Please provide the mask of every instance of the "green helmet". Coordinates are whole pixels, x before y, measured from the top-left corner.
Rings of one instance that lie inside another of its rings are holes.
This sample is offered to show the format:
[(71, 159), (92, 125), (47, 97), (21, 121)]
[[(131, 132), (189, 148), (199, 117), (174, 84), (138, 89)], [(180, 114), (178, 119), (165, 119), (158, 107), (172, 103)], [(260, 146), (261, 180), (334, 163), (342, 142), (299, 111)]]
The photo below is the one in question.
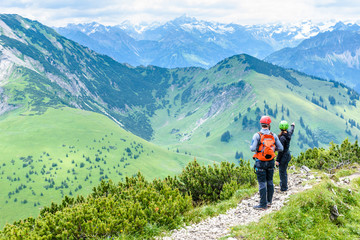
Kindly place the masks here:
[(287, 130), (289, 126), (288, 122), (284, 120), (282, 120), (279, 125), (279, 128), (282, 130)]

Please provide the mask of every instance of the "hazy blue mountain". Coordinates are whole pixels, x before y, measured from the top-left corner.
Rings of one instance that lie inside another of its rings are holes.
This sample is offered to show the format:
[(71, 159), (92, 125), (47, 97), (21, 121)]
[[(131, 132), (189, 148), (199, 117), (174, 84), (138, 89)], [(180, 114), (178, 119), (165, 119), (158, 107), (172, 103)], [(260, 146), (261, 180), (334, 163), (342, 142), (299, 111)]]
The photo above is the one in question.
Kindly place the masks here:
[(309, 74), (327, 79), (331, 79), (342, 82), (354, 88), (360, 93), (360, 34), (358, 25), (347, 25), (340, 23), (334, 26), (334, 30), (321, 33), (302, 42), (296, 47), (292, 48), (285, 48), (272, 54), (265, 59), (267, 61), (288, 68), (292, 68)]
[(225, 58), (233, 55), (245, 53), (262, 59), (275, 51), (285, 47), (294, 47), (304, 39), (315, 35), (329, 26), (317, 26), (311, 22), (304, 22), (297, 25), (282, 25), (284, 24), (244, 26), (236, 24), (225, 24), (202, 21), (187, 16), (183, 16), (163, 24), (155, 23), (151, 24), (133, 25), (127, 21), (115, 26), (103, 26), (97, 23), (75, 25), (70, 23), (68, 26), (55, 29), (61, 34), (100, 53), (108, 55), (120, 62), (128, 63), (134, 66), (143, 65), (154, 65), (169, 68), (195, 66), (208, 68)]
[[(120, 62), (128, 63), (132, 65), (137, 65), (140, 60), (139, 55), (138, 42), (127, 34), (126, 32), (119, 28), (113, 27), (106, 27), (102, 25), (95, 23), (91, 23), (89, 24), (83, 24), (77, 25), (71, 24), (66, 27), (68, 28), (59, 28), (58, 32), (63, 35), (70, 39), (72, 39), (83, 45), (88, 47), (96, 52), (101, 53), (107, 55), (116, 59)], [(117, 59), (117, 55), (121, 55), (121, 59)]]

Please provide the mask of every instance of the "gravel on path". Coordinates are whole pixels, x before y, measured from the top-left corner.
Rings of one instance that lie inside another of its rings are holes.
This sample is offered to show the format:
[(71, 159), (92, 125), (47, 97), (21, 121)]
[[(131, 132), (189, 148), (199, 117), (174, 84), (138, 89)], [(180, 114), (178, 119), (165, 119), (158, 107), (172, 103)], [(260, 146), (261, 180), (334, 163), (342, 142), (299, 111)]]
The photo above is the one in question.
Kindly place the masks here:
[[(275, 191), (272, 206), (266, 210), (257, 210), (252, 207), (258, 205), (260, 198), (258, 193), (247, 199), (242, 200), (237, 206), (236, 208), (229, 209), (225, 214), (221, 214), (215, 217), (206, 219), (199, 223), (184, 227), (180, 229), (174, 230), (170, 233), (172, 235), (161, 238), (164, 240), (198, 240), (202, 239), (211, 240), (220, 238), (230, 234), (231, 227), (239, 225), (245, 225), (250, 223), (259, 221), (261, 217), (274, 211), (281, 209), (288, 200), (290, 195), (303, 191), (312, 187), (306, 183), (306, 181), (315, 179), (312, 173), (302, 169), (297, 173), (289, 174), (288, 176), (289, 190), (285, 192), (280, 192), (278, 186), (275, 186)], [(316, 179), (316, 181), (320, 181), (320, 179)]]

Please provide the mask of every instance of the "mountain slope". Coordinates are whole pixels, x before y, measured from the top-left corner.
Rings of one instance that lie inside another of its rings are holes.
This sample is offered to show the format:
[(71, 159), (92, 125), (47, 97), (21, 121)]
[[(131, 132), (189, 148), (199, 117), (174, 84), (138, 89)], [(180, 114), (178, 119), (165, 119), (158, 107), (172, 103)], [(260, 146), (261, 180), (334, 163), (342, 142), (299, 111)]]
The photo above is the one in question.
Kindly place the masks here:
[[(146, 122), (142, 117), (153, 112), (155, 100), (161, 93), (153, 95), (156, 84), (162, 85), (155, 76), (151, 81), (133, 69), (118, 63), (108, 57), (96, 53), (60, 36), (51, 29), (31, 20), (25, 19), (17, 15), (0, 15), (0, 59), (1, 77), (0, 127), (2, 140), (0, 144), (2, 155), (0, 162), (0, 183), (2, 187), (0, 191), (0, 226), (20, 218), (38, 214), (41, 207), (60, 200), (63, 195), (88, 194), (92, 187), (102, 179), (111, 179), (119, 182), (126, 176), (132, 175), (140, 170), (149, 178), (162, 177), (179, 172), (192, 157), (167, 151), (148, 142), (122, 129), (119, 125), (141, 125), (133, 131), (151, 136), (151, 127), (147, 129)], [(130, 111), (132, 115), (126, 113)]]
[(359, 92), (360, 90), (360, 83), (359, 79), (360, 73), (360, 67), (359, 63), (360, 59), (360, 36), (359, 32), (351, 30), (336, 30), (329, 32), (321, 33), (316, 36), (309, 39), (305, 40), (295, 48), (285, 48), (270, 55), (265, 60), (288, 68), (292, 68), (312, 75), (321, 77), (326, 79), (330, 79), (342, 82), (354, 88)]
[(179, 173), (193, 157), (173, 153), (147, 142), (120, 128), (117, 124), (101, 114), (70, 108), (50, 108), (41, 115), (30, 112), (11, 115), (0, 121), (0, 136), (3, 140), (0, 144), (0, 149), (2, 156), (0, 163), (0, 183), (2, 187), (0, 191), (0, 227), (4, 226), (6, 222), (10, 223), (21, 218), (38, 215), (41, 208), (48, 205), (52, 202), (58, 202), (66, 195), (72, 196), (89, 194), (94, 186), (98, 184), (101, 179), (111, 179), (115, 182), (124, 180), (126, 176), (132, 176), (140, 170), (148, 179), (161, 178)]
[[(147, 81), (146, 76), (141, 75), (134, 69), (118, 63), (104, 55), (100, 55), (59, 35), (53, 30), (37, 22), (22, 18), (16, 15), (0, 15), (1, 30), (3, 33), (0, 37), (1, 65), (4, 96), (6, 104), (11, 103), (15, 107), (22, 107), (30, 105), (41, 109), (44, 105), (44, 98), (50, 98), (51, 102), (47, 102), (47, 106), (55, 106), (60, 103), (69, 106), (102, 113), (119, 122), (126, 128), (146, 139), (150, 139), (152, 130), (145, 117), (141, 115), (150, 114), (156, 109), (156, 97), (161, 96), (161, 89), (167, 86), (163, 79), (154, 77), (151, 82)], [(16, 95), (21, 93), (14, 89), (19, 88), (25, 91), (26, 98)], [(131, 109), (133, 113), (139, 111), (136, 117), (125, 114)]]
[(310, 77), (299, 72), (284, 69), (262, 61), (247, 55), (237, 55), (222, 61), (208, 70), (194, 68), (179, 70), (171, 70), (179, 74), (191, 74), (187, 81), (175, 80), (171, 82), (171, 86), (164, 98), (164, 108), (156, 110), (151, 120), (154, 131), (153, 142), (162, 145), (167, 146), (174, 150), (202, 156), (210, 159), (235, 160), (235, 151), (247, 159), (251, 157), (249, 146), (252, 135), (259, 130), (259, 120), (262, 114), (270, 115), (273, 120), (273, 130), (278, 133), (277, 126), (282, 119), (297, 123), (292, 150), (294, 154), (298, 154), (304, 148), (316, 146), (325, 146), (329, 141), (339, 142), (346, 137), (353, 139), (360, 134), (359, 116), (359, 95), (352, 90), (340, 84)]

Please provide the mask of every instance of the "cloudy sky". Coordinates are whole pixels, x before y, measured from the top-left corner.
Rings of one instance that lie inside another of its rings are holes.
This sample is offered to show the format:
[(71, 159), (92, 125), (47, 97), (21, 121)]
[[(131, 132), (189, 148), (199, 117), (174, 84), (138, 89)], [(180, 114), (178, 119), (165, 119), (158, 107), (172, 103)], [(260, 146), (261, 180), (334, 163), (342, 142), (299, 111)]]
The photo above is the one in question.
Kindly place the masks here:
[(314, 22), (332, 20), (353, 21), (360, 22), (360, 0), (228, 0), (226, 1), (216, 0), (109, 0), (1, 0), (0, 5), (0, 13), (15, 13), (50, 26), (64, 26), (69, 23), (99, 22), (106, 25), (115, 25), (129, 19), (133, 23), (161, 21), (162, 22), (173, 19), (185, 14), (203, 20), (214, 21), (226, 23), (251, 24), (282, 22), (295, 22), (307, 20), (313, 20)]

